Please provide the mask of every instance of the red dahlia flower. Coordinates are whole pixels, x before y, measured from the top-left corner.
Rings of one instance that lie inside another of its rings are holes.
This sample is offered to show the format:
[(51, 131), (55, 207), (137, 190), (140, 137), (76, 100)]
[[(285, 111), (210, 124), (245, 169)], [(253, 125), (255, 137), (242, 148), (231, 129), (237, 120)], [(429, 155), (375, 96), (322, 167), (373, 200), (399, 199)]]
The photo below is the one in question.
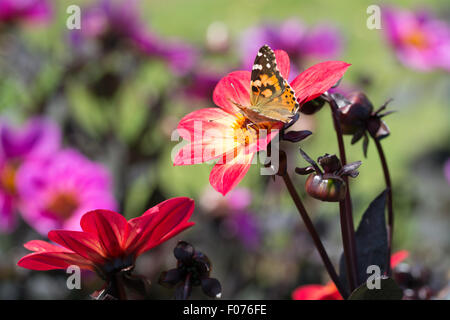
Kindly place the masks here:
[(153, 248), (176, 235), (195, 223), (188, 222), (194, 208), (194, 201), (188, 198), (180, 197), (167, 200), (148, 210), (141, 216), (127, 221), (121, 214), (107, 210), (95, 210), (87, 213), (80, 219), (80, 224), (83, 231), (53, 230), (48, 233), (48, 238), (61, 246), (38, 240), (29, 241), (24, 246), (33, 252), (20, 259), (18, 266), (34, 270), (42, 270), (65, 269), (71, 265), (76, 265), (82, 269), (94, 271), (103, 279), (108, 280), (117, 273), (131, 271), (134, 267), (135, 260), (140, 254)]
[[(212, 169), (209, 180), (213, 188), (224, 195), (234, 188), (242, 179), (247, 172), (257, 151), (265, 150), (268, 144), (284, 126), (283, 122), (270, 119), (266, 122), (260, 123), (253, 123), (245, 113), (237, 107), (247, 107), (251, 105), (251, 71), (235, 71), (220, 80), (213, 93), (213, 102), (221, 108), (206, 108), (195, 111), (185, 116), (180, 122), (177, 128), (178, 132), (182, 138), (190, 142), (179, 150), (174, 159), (174, 165), (188, 165), (202, 163), (214, 160), (219, 160)], [(319, 96), (333, 86), (343, 75), (350, 64), (339, 61), (329, 61), (314, 65), (303, 72), (292, 81), (291, 86), (300, 105)], [(276, 64), (281, 75), (284, 79), (288, 79), (289, 75), (290, 63), (288, 55), (282, 50), (275, 50)]]
[[(334, 282), (331, 281), (324, 285), (313, 284), (300, 286), (292, 292), (292, 300), (343, 300), (343, 299), (335, 285)], [(402, 250), (397, 252), (391, 256), (391, 268), (393, 269), (404, 260), (409, 256), (409, 252), (405, 250)]]

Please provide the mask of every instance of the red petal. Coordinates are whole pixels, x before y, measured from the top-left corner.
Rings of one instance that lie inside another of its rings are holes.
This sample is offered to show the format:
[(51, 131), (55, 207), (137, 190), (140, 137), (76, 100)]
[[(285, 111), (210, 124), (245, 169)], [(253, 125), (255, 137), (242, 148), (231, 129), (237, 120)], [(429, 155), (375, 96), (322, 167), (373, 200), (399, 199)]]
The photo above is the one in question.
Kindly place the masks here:
[(243, 178), (247, 172), (250, 167), (253, 157), (254, 153), (244, 154), (242, 153), (235, 158), (233, 160), (223, 164), (216, 164), (213, 168), (210, 174), (209, 180), (212, 187), (223, 195), (225, 195), (235, 187)]
[(83, 258), (79, 255), (75, 253), (65, 252), (36, 252), (27, 255), (18, 261), (17, 265), (21, 267), (33, 270), (38, 270), (42, 271), (58, 269), (66, 269), (71, 265), (76, 265), (82, 269), (94, 270), (93, 265), (87, 260)]
[(227, 113), (221, 109), (217, 108), (209, 108), (196, 111), (189, 114), (181, 120), (177, 129), (180, 135), (185, 139), (192, 142), (179, 150), (174, 160), (174, 165), (185, 165), (201, 163), (214, 159), (233, 149), (236, 143), (234, 139), (234, 132), (233, 125), (237, 119), (236, 117)]
[(93, 234), (84, 232), (63, 230), (53, 230), (48, 233), (48, 238), (52, 241), (57, 243), (73, 251), (84, 258), (97, 264), (101, 264), (105, 261), (103, 252), (98, 240), (97, 236)]
[(194, 222), (190, 222), (184, 221), (185, 222), (181, 223), (176, 227), (169, 232), (162, 236), (158, 242), (154, 245), (156, 246), (170, 239), (183, 231), (188, 228), (196, 224)]
[(250, 106), (250, 83), (251, 73), (248, 71), (235, 71), (222, 78), (216, 86), (213, 93), (213, 100), (216, 105), (221, 107), (226, 111), (233, 114), (239, 112), (239, 111), (232, 102), (237, 103), (246, 106)]
[(350, 64), (340, 61), (327, 61), (314, 65), (303, 72), (291, 82), (291, 87), (295, 92), (298, 102), (302, 104), (319, 96), (336, 84), (341, 77), (343, 76)]
[(177, 130), (181, 137), (189, 141), (193, 141), (202, 138), (206, 130), (211, 130), (224, 131), (229, 130), (232, 125), (236, 121), (236, 117), (233, 116), (219, 108), (205, 108), (190, 113), (183, 118), (179, 123)]
[(194, 223), (187, 222), (191, 216), (194, 209), (194, 200), (184, 197), (175, 198), (169, 199), (146, 211), (142, 216), (129, 221), (131, 233), (127, 242), (129, 246), (127, 252), (134, 252), (136, 256), (152, 248), (175, 235), (193, 224)]
[(323, 285), (317, 285), (313, 284), (311, 285), (306, 285), (298, 287), (292, 294), (292, 299), (295, 300), (317, 300), (318, 295), (324, 287)]
[(289, 76), (290, 66), (290, 62), (288, 54), (283, 50), (276, 50), (274, 51), (276, 58), (277, 66), (283, 78), (287, 80)]
[(221, 156), (221, 154), (216, 154), (216, 147), (212, 144), (199, 144), (191, 143), (184, 146), (179, 150), (174, 159), (172, 163), (176, 166), (198, 164), (206, 162), (215, 158)]
[(409, 256), (409, 252), (406, 250), (401, 250), (391, 255), (391, 259), (390, 264), (391, 262), (391, 268), (394, 269), (395, 267)]
[(126, 240), (128, 236), (128, 222), (122, 215), (116, 212), (108, 210), (94, 210), (83, 215), (80, 222), (81, 228), (86, 232), (96, 236), (105, 254), (110, 257), (116, 257), (123, 253)]
[(25, 248), (31, 251), (40, 252), (73, 252), (63, 247), (54, 245), (42, 240), (33, 240), (24, 244)]
[(333, 282), (329, 282), (326, 286), (320, 285), (316, 285), (316, 284), (300, 286), (292, 293), (292, 299), (295, 300), (341, 300), (343, 299)]

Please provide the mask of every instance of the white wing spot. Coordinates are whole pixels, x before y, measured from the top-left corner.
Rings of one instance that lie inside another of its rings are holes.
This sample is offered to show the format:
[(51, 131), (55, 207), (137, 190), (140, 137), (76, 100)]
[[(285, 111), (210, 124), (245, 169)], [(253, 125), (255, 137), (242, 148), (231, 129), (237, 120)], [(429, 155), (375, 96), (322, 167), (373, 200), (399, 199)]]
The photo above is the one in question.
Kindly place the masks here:
[(270, 68), (271, 66), (268, 62), (266, 66), (268, 68)]

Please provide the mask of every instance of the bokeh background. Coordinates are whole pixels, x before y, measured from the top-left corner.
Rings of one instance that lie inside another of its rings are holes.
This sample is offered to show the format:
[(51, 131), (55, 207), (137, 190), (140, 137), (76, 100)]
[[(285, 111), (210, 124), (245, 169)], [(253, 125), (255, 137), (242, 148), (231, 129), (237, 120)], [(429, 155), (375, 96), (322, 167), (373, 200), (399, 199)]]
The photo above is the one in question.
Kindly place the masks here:
[[(95, 162), (110, 179), (110, 192), (116, 201), (104, 202), (129, 218), (136, 217), (152, 206), (170, 197), (189, 196), (197, 202), (194, 216), (195, 226), (139, 258), (137, 270), (152, 281), (152, 298), (171, 298), (174, 292), (156, 284), (159, 274), (176, 264), (172, 252), (177, 240), (186, 240), (208, 255), (213, 265), (212, 276), (221, 280), (224, 299), (290, 299), (292, 291), (298, 286), (313, 283), (324, 284), (329, 280), (309, 236), (281, 182), (260, 175), (257, 167), (252, 168), (236, 189), (225, 197), (214, 191), (207, 181), (212, 165), (173, 167), (171, 159), (172, 148), (179, 142), (171, 141), (171, 135), (181, 117), (194, 110), (213, 106), (212, 91), (218, 80), (232, 70), (248, 69), (262, 41), (274, 41), (274, 48), (287, 50), (293, 62), (291, 73), (295, 74), (320, 61), (340, 60), (352, 63), (337, 90), (343, 94), (362, 89), (376, 107), (393, 97), (388, 109), (397, 111), (385, 119), (392, 134), (382, 141), (392, 176), (396, 217), (394, 250), (409, 250), (408, 264), (427, 274), (426, 282), (435, 297), (446, 298), (450, 277), (449, 238), (450, 204), (450, 108), (450, 84), (449, 69), (418, 70), (401, 62), (389, 41), (382, 16), (382, 30), (369, 30), (366, 26), (368, 5), (392, 6), (410, 11), (426, 9), (448, 24), (450, 17), (450, 7), (447, 0), (421, 1), (290, 1), (186, 0), (123, 2), (108, 7), (101, 1), (48, 1), (52, 13), (26, 14), (22, 12), (0, 21), (0, 107), (2, 126), (17, 128), (13, 135), (25, 130), (28, 119), (48, 119), (60, 129), (60, 148), (77, 152), (84, 162)], [(27, 194), (28, 205), (14, 207), (15, 224), (4, 229), (0, 235), (0, 299), (84, 299), (102, 284), (94, 275), (84, 274), (82, 290), (67, 290), (65, 272), (35, 272), (17, 267), (16, 262), (27, 252), (22, 245), (30, 239), (46, 239), (43, 227), (30, 208), (39, 200)], [(350, 145), (350, 137), (345, 137), (348, 161), (363, 160), (359, 177), (352, 181), (351, 187), (356, 225), (367, 206), (384, 188), (384, 179), (374, 143), (369, 144), (368, 157), (364, 158), (361, 143)], [(318, 202), (302, 193), (305, 204), (336, 266), (342, 250), (337, 204)], [(301, 115), (296, 127), (313, 131), (313, 135), (300, 144), (313, 157), (338, 151), (330, 113), (326, 107), (312, 116)], [(66, 27), (67, 6), (77, 4), (82, 9), (82, 29), (71, 31)], [(305, 165), (298, 152), (298, 145), (285, 143), (291, 159), (290, 169)], [(304, 177), (294, 176), (295, 185), (303, 192)], [(64, 182), (67, 173), (62, 172), (55, 179)], [(53, 168), (40, 172), (50, 177)], [(194, 291), (194, 297), (202, 297), (200, 291)]]

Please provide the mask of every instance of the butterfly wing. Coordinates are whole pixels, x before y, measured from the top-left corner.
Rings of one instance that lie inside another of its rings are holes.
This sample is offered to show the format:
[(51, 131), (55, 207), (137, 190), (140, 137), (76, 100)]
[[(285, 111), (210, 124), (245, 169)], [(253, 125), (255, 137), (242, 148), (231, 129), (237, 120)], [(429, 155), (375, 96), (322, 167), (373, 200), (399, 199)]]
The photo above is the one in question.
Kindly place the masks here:
[(299, 106), (296, 99), (295, 94), (287, 82), (282, 76), (277, 67), (275, 54), (269, 46), (264, 45), (259, 51), (255, 59), (251, 75), (251, 105), (249, 109), (263, 116), (277, 121), (288, 122), (294, 116), (297, 111)]

